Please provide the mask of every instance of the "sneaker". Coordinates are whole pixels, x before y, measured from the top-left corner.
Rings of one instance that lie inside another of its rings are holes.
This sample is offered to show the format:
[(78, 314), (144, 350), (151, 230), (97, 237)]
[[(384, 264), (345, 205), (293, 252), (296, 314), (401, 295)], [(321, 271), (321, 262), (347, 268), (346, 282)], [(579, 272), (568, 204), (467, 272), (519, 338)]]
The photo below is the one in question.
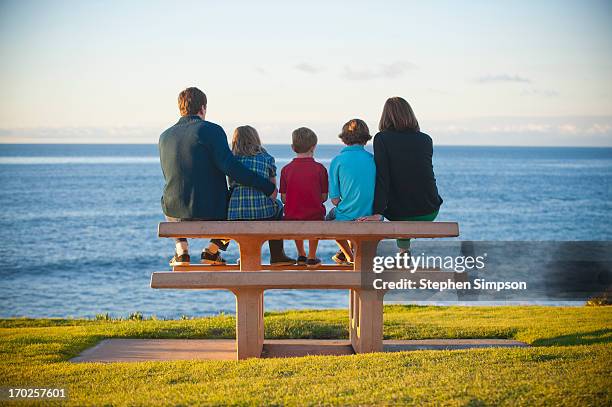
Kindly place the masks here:
[(331, 259), (339, 265), (352, 265), (354, 262), (349, 261), (341, 250), (339, 250)]
[(297, 261), (297, 265), (306, 265), (307, 263), (307, 257), (305, 256), (298, 256)]
[(205, 250), (201, 255), (201, 263), (203, 264), (214, 265), (226, 265), (226, 260), (222, 258), (220, 252), (215, 253), (211, 253), (207, 250)]
[(317, 258), (313, 259), (307, 259), (307, 263), (306, 263), (308, 268), (313, 268), (318, 266), (321, 264), (321, 260)]
[(169, 263), (171, 267), (178, 266), (182, 266), (189, 265), (190, 263), (190, 258), (189, 254), (186, 253), (179, 255), (175, 253), (175, 254), (172, 258)]

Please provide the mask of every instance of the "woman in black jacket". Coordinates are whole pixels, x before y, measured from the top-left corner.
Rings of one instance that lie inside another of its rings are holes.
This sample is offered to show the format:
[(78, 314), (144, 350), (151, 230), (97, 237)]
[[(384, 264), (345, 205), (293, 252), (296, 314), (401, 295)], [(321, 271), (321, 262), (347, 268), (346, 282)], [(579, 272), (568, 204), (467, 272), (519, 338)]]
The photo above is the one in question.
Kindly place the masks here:
[[(376, 166), (376, 177), (375, 196), (372, 216), (362, 218), (359, 220), (381, 220), (385, 218), (395, 221), (433, 221), (436, 217), (443, 201), (438, 192), (432, 164), (433, 145), (431, 137), (421, 132), (418, 122), (409, 103), (401, 97), (392, 97), (386, 101), (380, 121), (379, 132), (374, 138), (374, 155)], [(409, 252), (410, 239), (400, 239), (397, 243), (401, 253)]]

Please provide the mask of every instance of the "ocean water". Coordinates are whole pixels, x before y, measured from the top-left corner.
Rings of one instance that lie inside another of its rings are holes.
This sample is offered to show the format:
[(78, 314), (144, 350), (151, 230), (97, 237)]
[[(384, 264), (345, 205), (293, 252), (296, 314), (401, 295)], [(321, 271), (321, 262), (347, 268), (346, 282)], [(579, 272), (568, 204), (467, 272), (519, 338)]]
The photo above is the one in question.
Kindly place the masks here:
[[(135, 311), (166, 318), (235, 312), (233, 294), (222, 291), (151, 290), (149, 286), (150, 272), (169, 269), (167, 262), (173, 251), (173, 241), (156, 237), (157, 223), (163, 220), (160, 204), (163, 181), (155, 145), (0, 145), (0, 253), (3, 264), (0, 270), (0, 316), (63, 317), (91, 317), (100, 312), (122, 317)], [(445, 201), (438, 219), (459, 221), (462, 240), (563, 240), (612, 240), (612, 148), (534, 148), (437, 146), (434, 152), (434, 167), (440, 192)], [(316, 290), (312, 291), (272, 291), (266, 293), (266, 309), (346, 307), (347, 292)], [(279, 169), (293, 157), (288, 145), (272, 145), (267, 148), (276, 159)], [(338, 145), (322, 145), (317, 148), (316, 159), (327, 166), (342, 147)], [(336, 249), (334, 242), (321, 242), (319, 256), (328, 260)], [(236, 245), (232, 244), (226, 256), (231, 261), (238, 256)], [(196, 254), (204, 242), (192, 242), (192, 253)], [(293, 243), (285, 242), (287, 252), (294, 253)]]

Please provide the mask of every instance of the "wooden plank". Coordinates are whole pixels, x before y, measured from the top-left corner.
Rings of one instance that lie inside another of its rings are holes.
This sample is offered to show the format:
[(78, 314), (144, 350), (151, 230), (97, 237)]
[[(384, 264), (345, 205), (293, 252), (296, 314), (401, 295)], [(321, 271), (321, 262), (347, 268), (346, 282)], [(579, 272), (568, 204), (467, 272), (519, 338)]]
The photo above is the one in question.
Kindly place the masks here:
[(171, 269), (176, 272), (201, 271), (215, 272), (218, 271), (235, 271), (240, 270), (240, 266), (238, 264), (216, 265), (194, 264), (182, 266), (175, 266)]
[(457, 222), (406, 222), (402, 221), (384, 222), (339, 222), (317, 221), (183, 221), (181, 222), (160, 222), (158, 230), (159, 237), (214, 238), (230, 238), (234, 239), (258, 237), (268, 239), (319, 239), (330, 240), (358, 238), (376, 240), (388, 238), (430, 238), (455, 237), (460, 234)]
[[(263, 264), (261, 268), (265, 270), (276, 271), (309, 270), (330, 271), (351, 271), (355, 268), (350, 265), (324, 264), (320, 265), (315, 268), (309, 268), (305, 265), (295, 265), (283, 266)], [(216, 265), (191, 264), (187, 266), (177, 266), (173, 267), (173, 271), (179, 272), (194, 271), (233, 271), (240, 270), (240, 266), (238, 264)]]
[(270, 289), (342, 289), (359, 288), (361, 283), (361, 274), (349, 271), (255, 271), (251, 272), (229, 271), (221, 271), (219, 272), (156, 272), (151, 275), (151, 288), (166, 289), (227, 289), (231, 290), (247, 288)]
[(200, 271), (178, 272), (154, 272), (151, 277), (151, 288), (164, 289), (226, 289), (230, 290), (244, 288), (279, 289), (355, 289), (366, 288), (361, 285), (374, 278), (382, 278), (386, 281), (397, 281), (404, 279), (418, 282), (420, 278), (427, 278), (433, 281), (444, 281), (457, 278), (460, 273), (434, 270), (419, 270), (414, 273), (403, 271), (390, 271), (380, 274), (368, 273), (367, 280), (362, 273), (350, 271), (322, 271), (318, 270), (306, 271), (255, 271), (251, 272), (229, 271)]

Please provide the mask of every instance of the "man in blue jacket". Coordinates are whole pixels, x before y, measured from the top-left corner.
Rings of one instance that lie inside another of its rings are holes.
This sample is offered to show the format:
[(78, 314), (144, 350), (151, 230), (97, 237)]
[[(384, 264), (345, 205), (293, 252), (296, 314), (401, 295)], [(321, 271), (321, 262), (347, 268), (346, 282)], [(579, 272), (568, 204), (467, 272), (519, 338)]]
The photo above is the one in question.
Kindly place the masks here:
[[(191, 87), (182, 91), (179, 95), (178, 101), (181, 117), (177, 123), (162, 133), (159, 140), (160, 161), (165, 180), (165, 184), (162, 200), (162, 207), (168, 221), (192, 220), (227, 220), (228, 189), (226, 175), (242, 184), (256, 188), (275, 199), (277, 194), (276, 186), (268, 180), (249, 170), (236, 160), (229, 147), (224, 130), (218, 125), (205, 120), (207, 101), (206, 95), (197, 88)], [(228, 247), (229, 241), (213, 239), (201, 255), (201, 262), (207, 264), (224, 264), (225, 260), (220, 256), (219, 249), (224, 250)], [(177, 239), (175, 256), (170, 261), (171, 266), (190, 264), (187, 239)]]

